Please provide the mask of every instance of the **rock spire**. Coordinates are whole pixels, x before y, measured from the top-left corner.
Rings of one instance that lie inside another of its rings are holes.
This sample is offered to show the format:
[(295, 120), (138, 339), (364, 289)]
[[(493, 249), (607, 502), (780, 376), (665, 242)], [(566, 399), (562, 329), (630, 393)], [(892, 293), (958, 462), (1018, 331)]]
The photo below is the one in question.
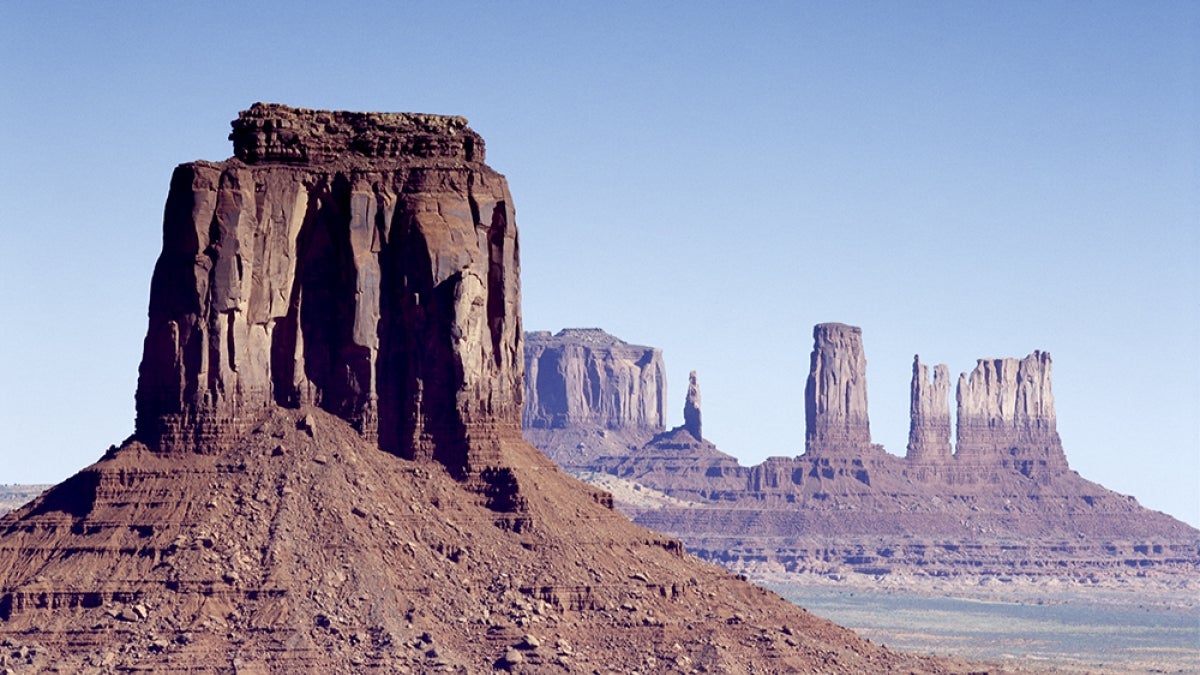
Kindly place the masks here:
[(814, 343), (805, 393), (806, 423), (807, 427), (806, 446), (807, 452), (817, 454), (862, 452), (871, 446), (867, 405), (866, 362), (862, 344), (861, 328), (838, 323), (817, 324), (813, 330)]
[(684, 429), (690, 433), (697, 441), (703, 440), (702, 434), (701, 411), (701, 399), (696, 370), (689, 373), (689, 384), (683, 412), (684, 418)]
[(959, 376), (957, 395), (958, 415), (956, 457), (963, 462), (1001, 465), (1015, 469), (1030, 477), (1066, 470), (1067, 464), (1056, 426), (1054, 400), (1051, 388), (1051, 358), (1048, 352), (1036, 351), (1024, 358), (979, 359), (973, 372)]
[(921, 464), (943, 464), (952, 460), (951, 433), (951, 421), (949, 403), (950, 379), (948, 367), (944, 364), (934, 366), (931, 380), (929, 367), (921, 363), (919, 356), (914, 356), (910, 406), (910, 432), (906, 458), (911, 462)]
[(163, 247), (152, 280), (148, 327), (137, 392), (137, 438), (160, 452), (191, 450), (217, 451), (245, 432), (273, 406), (316, 405), (346, 420), (381, 448), (408, 458), (434, 458), (460, 473), (487, 462), (501, 434), (519, 433), (522, 372), (517, 240), (511, 197), (504, 177), (483, 163), (483, 141), (461, 118), (431, 115), (331, 112), (255, 103), (232, 123), (236, 160), (185, 163), (175, 170), (164, 214)]

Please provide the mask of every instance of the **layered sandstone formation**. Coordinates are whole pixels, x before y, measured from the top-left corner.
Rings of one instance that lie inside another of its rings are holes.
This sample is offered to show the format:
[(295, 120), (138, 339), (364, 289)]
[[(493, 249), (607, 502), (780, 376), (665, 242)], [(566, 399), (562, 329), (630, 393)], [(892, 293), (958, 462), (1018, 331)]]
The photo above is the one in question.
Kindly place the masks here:
[(519, 429), (522, 373), (517, 244), (511, 199), (504, 177), (485, 165), (483, 140), (460, 118), (429, 115), (327, 112), (256, 103), (233, 123), (234, 160), (183, 164), (175, 170), (164, 214), (163, 247), (151, 285), (149, 323), (136, 398), (138, 438), (157, 451), (214, 451), (238, 440), (271, 406), (315, 405), (342, 418), (386, 450), (410, 458), (435, 457), (459, 474), (489, 463), (496, 456), (499, 435)]
[(1016, 576), (1035, 579), (1126, 582), (1149, 576), (1174, 585), (1200, 574), (1200, 532), (1166, 515), (1145, 510), (1133, 498), (1113, 493), (1069, 470), (1056, 432), (1048, 353), (1036, 352), (1024, 359), (981, 359), (974, 373), (959, 380), (958, 452), (952, 448), (948, 366), (929, 367), (914, 357), (910, 403), (911, 425), (907, 456), (900, 458), (870, 444), (866, 410), (865, 368), (860, 329), (839, 323), (816, 326), (806, 400), (808, 416), (807, 452), (794, 457), (774, 457), (749, 468), (687, 430), (689, 403), (685, 404), (685, 424), (642, 444), (571, 467), (591, 477), (608, 475), (622, 484), (621, 494), (659, 495), (657, 499), (635, 499), (617, 503), (640, 523), (682, 539), (691, 552), (740, 572), (883, 576), (891, 574), (926, 578)]
[(256, 105), (234, 122), (235, 160), (184, 165), (176, 172), (166, 210), (163, 253), (154, 271), (148, 334), (139, 378), (137, 434), (93, 464), (0, 520), (0, 664), (5, 672), (113, 673), (120, 672), (254, 673), (599, 672), (618, 664), (629, 671), (758, 673), (971, 672), (977, 665), (897, 654), (804, 612), (779, 597), (684, 555), (679, 542), (634, 525), (612, 508), (612, 497), (568, 477), (517, 436), (522, 362), (513, 213), (503, 178), (482, 164), (482, 141), (457, 118), (324, 112)]
[(961, 463), (1000, 466), (1040, 480), (1069, 469), (1056, 426), (1054, 400), (1051, 388), (1051, 359), (1049, 353), (1036, 351), (1024, 358), (980, 359), (972, 373), (959, 376), (957, 396), (958, 411), (956, 457)]
[(910, 431), (906, 459), (915, 464), (945, 465), (952, 460), (951, 433), (951, 421), (949, 405), (950, 376), (946, 364), (938, 364), (933, 368), (931, 380), (929, 367), (921, 362), (919, 356), (914, 356), (913, 377), (911, 384), (910, 415)]
[(809, 373), (805, 390), (806, 440), (807, 452), (815, 455), (865, 452), (871, 445), (867, 405), (866, 364), (860, 328), (838, 323), (817, 324), (813, 332), (814, 342)]

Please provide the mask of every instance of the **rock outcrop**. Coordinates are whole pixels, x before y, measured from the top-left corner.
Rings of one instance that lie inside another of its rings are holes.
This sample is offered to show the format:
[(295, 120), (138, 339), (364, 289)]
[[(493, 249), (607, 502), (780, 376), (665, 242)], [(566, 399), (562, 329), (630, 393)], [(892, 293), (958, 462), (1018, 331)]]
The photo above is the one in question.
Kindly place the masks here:
[(235, 160), (184, 165), (176, 173), (165, 217), (164, 248), (152, 282), (150, 324), (139, 378), (137, 434), (90, 466), (0, 520), (0, 669), (13, 672), (105, 673), (126, 672), (248, 673), (587, 672), (619, 666), (643, 672), (803, 672), (972, 672), (978, 665), (894, 653), (800, 610), (784, 599), (684, 555), (679, 542), (636, 526), (612, 508), (612, 497), (568, 477), (519, 437), (521, 341), (513, 212), (502, 178), (482, 164), (482, 142), (458, 118), (321, 112), (257, 105), (234, 122)]
[(816, 325), (813, 332), (814, 344), (805, 392), (806, 432), (806, 451), (815, 455), (826, 454), (856, 454), (868, 450), (871, 445), (867, 404), (866, 365), (860, 328), (838, 323), (825, 323)]
[(1067, 470), (1067, 462), (1057, 430), (1053, 394), (1051, 388), (1051, 359), (1049, 353), (1036, 351), (1024, 358), (980, 359), (969, 376), (965, 373), (959, 376), (957, 395), (958, 408), (956, 458), (963, 464), (992, 465), (1013, 469), (1028, 477), (1042, 479)]
[(529, 385), (524, 410), (523, 425), (527, 428), (563, 428), (576, 425), (589, 425), (610, 429), (636, 429), (658, 432), (664, 429), (666, 394), (666, 376), (660, 350), (627, 343), (599, 329), (567, 328), (554, 335), (545, 331), (526, 334), (528, 344), (524, 358)]
[(689, 383), (683, 411), (684, 421), (684, 429), (694, 437), (697, 441), (702, 440), (701, 400), (696, 371), (691, 371), (689, 375)]
[(431, 115), (330, 112), (256, 103), (233, 122), (234, 160), (183, 164), (174, 172), (164, 214), (163, 247), (152, 281), (148, 329), (137, 389), (137, 437), (156, 451), (215, 451), (239, 439), (273, 406), (315, 405), (342, 418), (382, 448), (408, 458), (434, 457), (459, 474), (490, 463), (497, 453), (498, 435), (518, 433), (522, 394), (522, 372), (517, 240), (511, 200), (505, 178), (484, 164), (484, 141), (461, 118)]
[(919, 356), (914, 356), (910, 406), (910, 431), (906, 457), (913, 464), (945, 465), (954, 459), (951, 444), (951, 421), (949, 403), (950, 380), (948, 367), (944, 364), (934, 366), (931, 380), (928, 366), (920, 362)]

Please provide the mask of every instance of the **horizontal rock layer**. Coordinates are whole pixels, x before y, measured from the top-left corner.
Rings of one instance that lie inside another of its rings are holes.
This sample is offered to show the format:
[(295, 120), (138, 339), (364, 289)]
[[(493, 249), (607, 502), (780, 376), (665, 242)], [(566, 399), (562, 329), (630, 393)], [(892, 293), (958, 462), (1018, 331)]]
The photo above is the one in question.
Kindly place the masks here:
[(256, 103), (234, 120), (230, 136), (236, 157), (247, 163), (274, 162), (334, 164), (362, 166), (432, 158), (462, 163), (482, 163), (485, 157), (483, 139), (467, 126), (467, 120), (461, 117), (413, 113), (386, 113), (312, 110), (275, 104)]

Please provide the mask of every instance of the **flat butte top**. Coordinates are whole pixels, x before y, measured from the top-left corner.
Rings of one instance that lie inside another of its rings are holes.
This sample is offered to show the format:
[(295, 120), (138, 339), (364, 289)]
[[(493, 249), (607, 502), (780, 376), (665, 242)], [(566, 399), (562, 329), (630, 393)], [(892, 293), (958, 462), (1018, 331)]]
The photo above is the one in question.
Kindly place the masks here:
[(231, 123), (235, 157), (249, 164), (278, 163), (301, 164), (353, 164), (373, 166), (420, 163), (482, 163), (484, 159), (484, 143), (481, 136), (468, 127), (464, 117), (416, 113), (388, 113), (314, 110), (260, 102), (241, 112)]

